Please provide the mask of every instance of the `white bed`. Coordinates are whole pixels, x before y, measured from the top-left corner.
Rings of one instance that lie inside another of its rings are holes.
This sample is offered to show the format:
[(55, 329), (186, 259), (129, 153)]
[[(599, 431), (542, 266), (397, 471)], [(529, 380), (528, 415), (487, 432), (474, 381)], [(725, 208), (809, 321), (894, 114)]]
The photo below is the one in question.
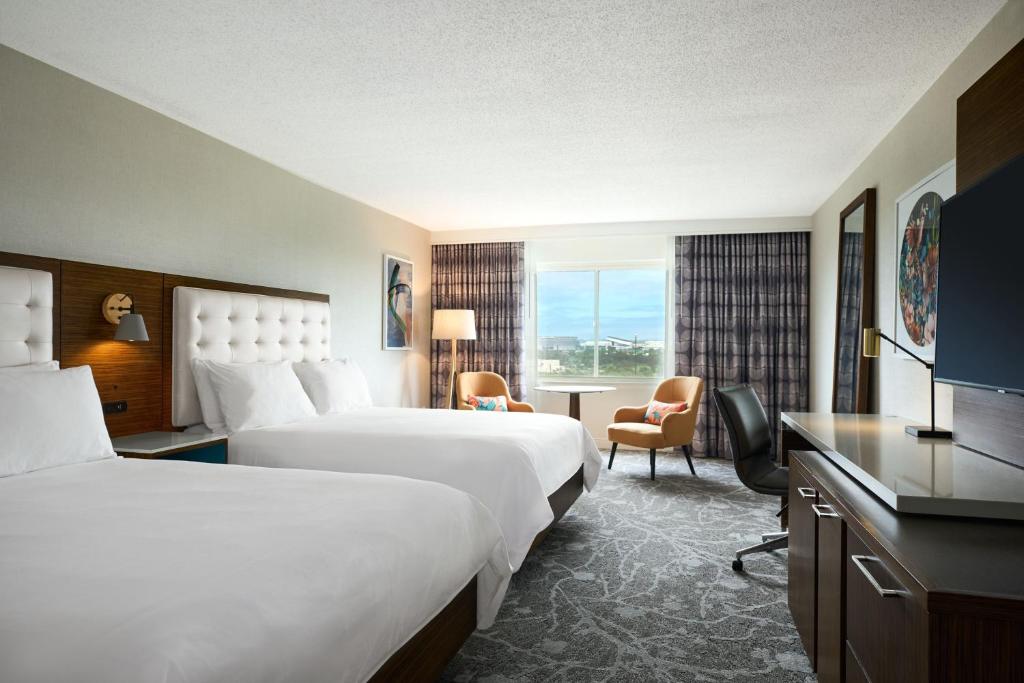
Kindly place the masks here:
[(316, 417), (309, 421), (242, 431), (229, 436), (228, 461), (238, 464), (400, 475), (447, 484), (481, 499), (498, 520), (507, 541), (512, 568), (518, 570), (537, 535), (549, 526), (554, 516), (548, 498), (583, 466), (585, 487), (593, 487), (602, 463), (592, 439), (579, 422), (558, 415), (391, 408), (372, 408)]
[(490, 625), (509, 576), (507, 556), (496, 524), (476, 500), (451, 488), (395, 477), (115, 459), (52, 468), (0, 479), (0, 680), (93, 683), (117, 681), (363, 681), (478, 575), (478, 625)]
[[(589, 490), (596, 484), (602, 465), (597, 445), (579, 421), (557, 415), (389, 408), (375, 408), (318, 417), (282, 426), (247, 430), (229, 434), (229, 461), (236, 464), (392, 474), (445, 483), (478, 497), (496, 517), (507, 540), (512, 567), (517, 571), (536, 538), (555, 519), (548, 498), (583, 468), (583, 485)], [(177, 286), (173, 295), (174, 307), (172, 353), (172, 422), (178, 427), (201, 428), (203, 416), (192, 367), (193, 360), (237, 363), (316, 362), (331, 358), (329, 303)]]
[(212, 683), (224, 681), (366, 681), (383, 665), (407, 671), (408, 659), (390, 659), (411, 649), (435, 665), (442, 660), (435, 643), (424, 644), (417, 635), (444, 629), (460, 638), (472, 628), (474, 603), (479, 628), (491, 625), (511, 575), (506, 546), (494, 516), (474, 497), (443, 485), (396, 477), (125, 459), (114, 456), (89, 368), (58, 371), (52, 360), (52, 279), (50, 273), (0, 266), (0, 681), (102, 683), (115, 681)]

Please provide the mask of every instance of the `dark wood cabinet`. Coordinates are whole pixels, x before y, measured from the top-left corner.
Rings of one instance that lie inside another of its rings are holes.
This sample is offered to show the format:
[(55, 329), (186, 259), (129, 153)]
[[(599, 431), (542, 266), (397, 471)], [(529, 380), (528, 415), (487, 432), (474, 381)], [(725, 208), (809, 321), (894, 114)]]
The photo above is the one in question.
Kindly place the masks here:
[(822, 682), (1006, 681), (1024, 681), (1024, 522), (899, 514), (867, 491), (817, 451), (790, 451), (790, 495), (789, 606), (806, 652)]
[(806, 470), (796, 463), (790, 467), (789, 482), (789, 527), (788, 568), (789, 580), (788, 602), (790, 611), (805, 649), (814, 664), (816, 624), (816, 561), (817, 555), (816, 520), (813, 507), (817, 502), (817, 492), (811, 485)]
[(854, 659), (866, 678), (874, 683), (910, 683), (929, 680), (926, 657), (927, 636), (927, 613), (923, 606), (923, 590), (890, 558), (877, 555), (851, 530), (847, 530), (847, 574), (846, 603), (847, 615), (847, 653)]
[(866, 673), (861, 666), (855, 655), (849, 646), (849, 642), (844, 645), (845, 657), (845, 666), (844, 670), (846, 683), (871, 683)]
[(818, 502), (813, 506), (817, 527), (817, 560), (816, 597), (817, 603), (816, 663), (819, 683), (837, 683), (844, 680), (845, 658), (845, 628), (846, 606), (843, 598), (846, 579), (847, 546), (846, 525), (827, 495), (818, 491)]

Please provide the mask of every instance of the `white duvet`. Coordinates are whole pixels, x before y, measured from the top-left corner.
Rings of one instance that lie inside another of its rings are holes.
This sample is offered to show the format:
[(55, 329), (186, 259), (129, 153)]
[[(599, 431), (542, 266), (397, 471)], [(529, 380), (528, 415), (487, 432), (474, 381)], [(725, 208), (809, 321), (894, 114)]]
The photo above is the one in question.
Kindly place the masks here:
[(308, 421), (239, 432), (229, 436), (229, 461), (236, 464), (398, 475), (443, 483), (473, 495), (489, 508), (502, 528), (514, 571), (520, 567), (536, 536), (554, 520), (547, 498), (583, 466), (585, 486), (589, 491), (596, 483), (602, 464), (596, 444), (580, 422), (564, 416), (536, 413), (505, 413), (397, 408), (370, 408), (317, 417)]
[(478, 575), (478, 624), (490, 625), (510, 577), (506, 548), (492, 516), (472, 497), (447, 487), (403, 478), (117, 459), (54, 468), (0, 479), (0, 680), (13, 682), (138, 683), (163, 682), (363, 681)]

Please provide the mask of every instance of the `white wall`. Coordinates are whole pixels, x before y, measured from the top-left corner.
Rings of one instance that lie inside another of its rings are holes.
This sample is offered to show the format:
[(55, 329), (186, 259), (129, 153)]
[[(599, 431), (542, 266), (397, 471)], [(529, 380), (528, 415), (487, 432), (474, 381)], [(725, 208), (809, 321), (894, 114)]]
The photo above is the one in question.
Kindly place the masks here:
[[(883, 330), (893, 331), (895, 308), (895, 201), (902, 193), (955, 156), (956, 99), (1024, 36), (1024, 0), (1010, 0), (900, 121), (813, 215), (811, 312), (812, 410), (829, 411), (831, 403), (839, 212), (867, 187), (877, 187), (878, 215), (876, 274), (876, 319)], [(929, 414), (928, 370), (914, 361), (897, 359), (885, 348), (881, 357), (873, 363), (873, 411), (898, 415), (917, 421), (927, 421)], [(937, 422), (950, 428), (952, 417), (952, 393), (949, 386), (937, 385)]]
[[(334, 355), (353, 355), (369, 376), (375, 400), (382, 405), (428, 405), (430, 238), (426, 230), (317, 186), (163, 116), (0, 45), (0, 250), (262, 285), (329, 293), (332, 305)], [(386, 251), (415, 261), (414, 351), (381, 351), (381, 313), (382, 257)]]

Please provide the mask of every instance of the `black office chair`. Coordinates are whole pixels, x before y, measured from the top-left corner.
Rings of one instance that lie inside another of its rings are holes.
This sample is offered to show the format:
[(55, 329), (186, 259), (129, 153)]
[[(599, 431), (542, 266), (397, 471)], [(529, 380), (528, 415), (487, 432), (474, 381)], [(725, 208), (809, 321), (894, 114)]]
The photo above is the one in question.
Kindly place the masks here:
[[(772, 432), (766, 413), (753, 388), (746, 384), (727, 388), (714, 388), (713, 393), (716, 406), (726, 425), (733, 456), (734, 468), (741, 482), (753, 491), (769, 495), (784, 496), (788, 495), (788, 468), (777, 465), (772, 456)], [(732, 565), (735, 571), (743, 571), (742, 557), (749, 554), (774, 550), (788, 546), (788, 532), (771, 532), (762, 535), (762, 543), (739, 550)]]

